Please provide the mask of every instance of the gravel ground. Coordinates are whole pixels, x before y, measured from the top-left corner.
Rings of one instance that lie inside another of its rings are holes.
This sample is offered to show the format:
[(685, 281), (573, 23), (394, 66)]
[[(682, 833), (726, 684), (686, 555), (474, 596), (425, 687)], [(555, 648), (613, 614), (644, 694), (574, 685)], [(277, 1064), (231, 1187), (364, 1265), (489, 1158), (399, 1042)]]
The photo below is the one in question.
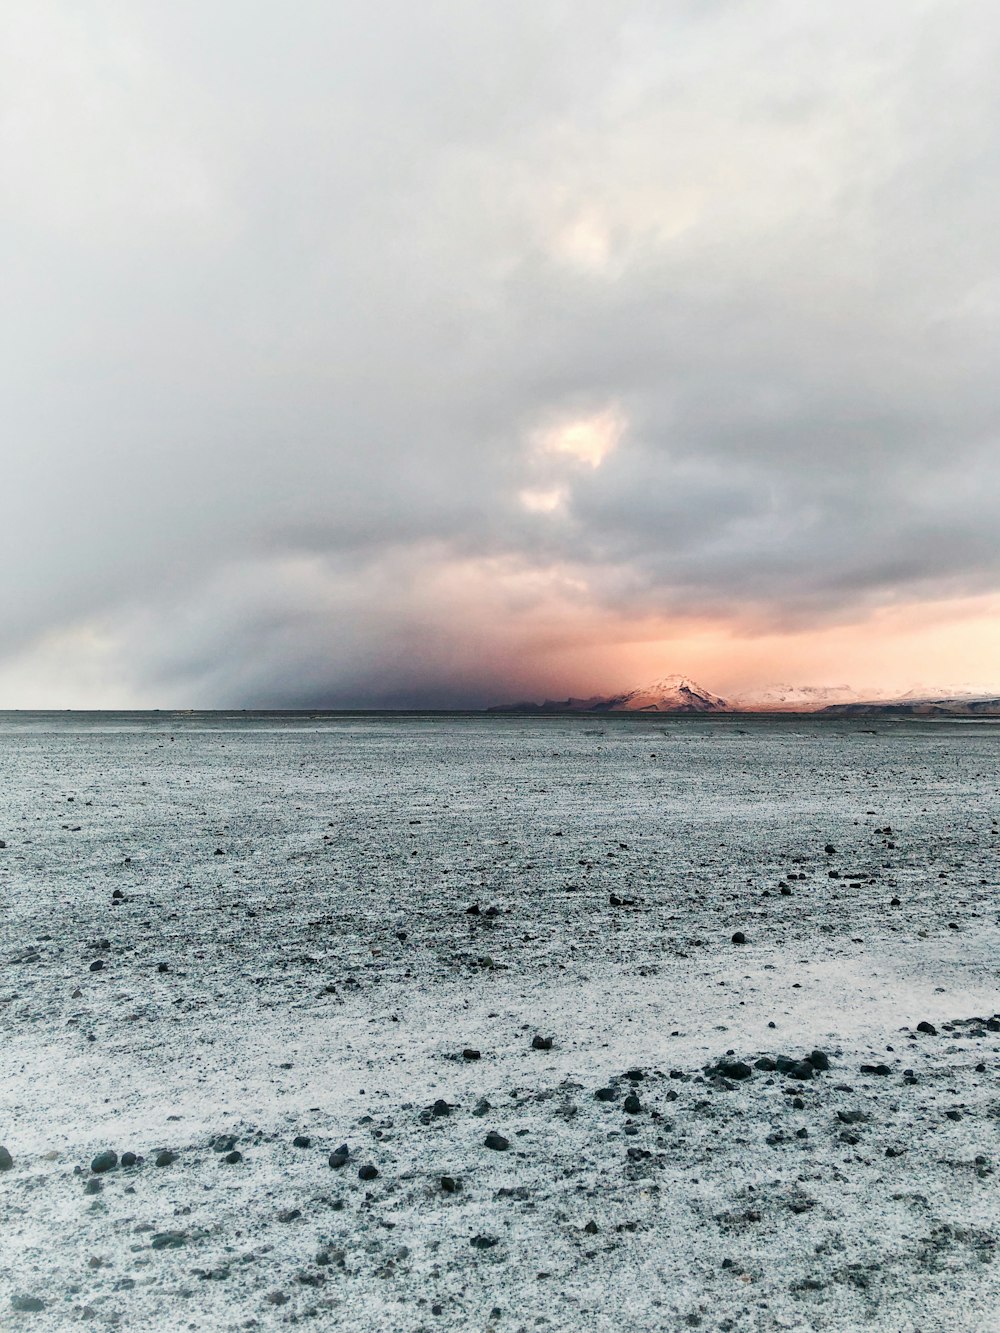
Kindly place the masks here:
[(999, 728), (989, 724), (738, 719), (0, 714), (0, 1144), (0, 1326), (264, 1330), (302, 1321), (327, 1329), (788, 1329), (983, 1330), (1000, 1326), (1000, 1071)]

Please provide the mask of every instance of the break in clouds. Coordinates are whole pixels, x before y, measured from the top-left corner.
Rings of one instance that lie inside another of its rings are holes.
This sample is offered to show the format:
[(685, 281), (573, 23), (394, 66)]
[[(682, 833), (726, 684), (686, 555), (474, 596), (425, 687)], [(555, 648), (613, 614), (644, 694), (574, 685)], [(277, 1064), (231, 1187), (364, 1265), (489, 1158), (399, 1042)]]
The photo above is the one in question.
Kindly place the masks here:
[(857, 623), (878, 609), (996, 592), (1000, 581), (997, 337), (1000, 308), (1000, 13), (992, 3), (584, 3), (184, 3), (16, 1), (4, 8), (0, 71), (4, 291), (1, 675), (7, 702), (257, 704), (482, 703), (532, 687), (551, 653), (711, 620), (743, 633)]

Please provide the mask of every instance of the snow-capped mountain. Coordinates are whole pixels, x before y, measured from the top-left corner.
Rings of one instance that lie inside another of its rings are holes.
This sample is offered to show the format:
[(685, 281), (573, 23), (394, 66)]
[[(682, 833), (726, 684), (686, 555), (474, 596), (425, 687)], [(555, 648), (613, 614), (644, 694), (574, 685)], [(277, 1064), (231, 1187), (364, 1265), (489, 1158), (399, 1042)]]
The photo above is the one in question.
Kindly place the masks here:
[(683, 675), (669, 675), (638, 688), (612, 696), (598, 696), (587, 698), (570, 698), (561, 701), (547, 700), (540, 704), (532, 702), (496, 706), (488, 710), (493, 712), (650, 712), (695, 713), (722, 711), (728, 707), (725, 701)]
[(597, 706), (595, 711), (636, 712), (703, 712), (720, 711), (729, 707), (725, 701), (683, 675), (670, 675), (630, 691), (610, 698)]
[(814, 686), (801, 686), (780, 684), (742, 693), (730, 699), (729, 704), (732, 709), (739, 711), (813, 711), (834, 705), (853, 704), (861, 701), (866, 697), (848, 685)]

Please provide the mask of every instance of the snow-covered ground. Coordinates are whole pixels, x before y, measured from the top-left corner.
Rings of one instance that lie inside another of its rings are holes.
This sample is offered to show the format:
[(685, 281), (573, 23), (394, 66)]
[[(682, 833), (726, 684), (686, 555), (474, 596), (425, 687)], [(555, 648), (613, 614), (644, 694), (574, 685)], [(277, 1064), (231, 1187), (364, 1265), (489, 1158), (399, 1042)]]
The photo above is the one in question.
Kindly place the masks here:
[[(216, 718), (0, 717), (0, 1137), (13, 1162), (0, 1176), (0, 1327), (255, 1328), (445, 1329), (980, 1330), (1000, 1326), (1000, 1067), (998, 886), (1000, 729), (988, 724), (640, 717)], [(799, 1079), (754, 1064), (819, 1050), (831, 1066)], [(751, 1066), (744, 1080), (704, 1072), (725, 1057)], [(90, 1170), (103, 1149), (120, 1156), (113, 1170)]]

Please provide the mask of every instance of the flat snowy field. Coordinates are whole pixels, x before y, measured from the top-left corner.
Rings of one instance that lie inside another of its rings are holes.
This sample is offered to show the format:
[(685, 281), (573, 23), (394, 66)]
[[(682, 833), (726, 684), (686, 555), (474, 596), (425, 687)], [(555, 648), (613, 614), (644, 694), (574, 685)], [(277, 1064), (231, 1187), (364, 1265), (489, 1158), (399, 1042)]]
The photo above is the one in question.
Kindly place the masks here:
[[(269, 1329), (306, 1321), (321, 1329), (661, 1330), (988, 1330), (1000, 1327), (1000, 1028), (998, 896), (1000, 728), (986, 724), (634, 718), (155, 716), (0, 715), (0, 1144), (0, 1326), (6, 1328)], [(95, 1173), (93, 1159), (110, 1150), (118, 1165)]]

